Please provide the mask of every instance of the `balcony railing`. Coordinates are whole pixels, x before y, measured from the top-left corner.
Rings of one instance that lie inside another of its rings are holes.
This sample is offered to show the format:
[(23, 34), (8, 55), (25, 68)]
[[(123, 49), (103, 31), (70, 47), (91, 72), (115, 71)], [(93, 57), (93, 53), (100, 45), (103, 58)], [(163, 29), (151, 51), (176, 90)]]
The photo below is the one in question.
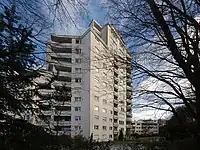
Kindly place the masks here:
[(55, 121), (52, 123), (56, 126), (57, 125), (62, 126), (71, 125), (71, 121)]
[(118, 123), (115, 123), (114, 121), (113, 125), (114, 127), (118, 127)]
[(118, 108), (116, 107), (112, 108), (114, 109), (114, 111), (118, 112)]
[(132, 121), (132, 118), (126, 118), (127, 121)]
[(118, 100), (114, 99), (113, 103), (114, 101), (114, 104), (118, 104), (119, 103)]
[(114, 115), (114, 119), (118, 119), (118, 115)]

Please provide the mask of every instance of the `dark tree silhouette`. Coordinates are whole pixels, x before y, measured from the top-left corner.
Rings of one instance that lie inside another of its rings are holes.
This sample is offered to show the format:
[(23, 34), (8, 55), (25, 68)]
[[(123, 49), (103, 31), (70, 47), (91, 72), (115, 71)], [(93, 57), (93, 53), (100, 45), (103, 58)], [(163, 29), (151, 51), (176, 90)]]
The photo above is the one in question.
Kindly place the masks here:
[(124, 137), (122, 129), (121, 128), (118, 139), (119, 141), (123, 141)]
[[(166, 0), (158, 1), (152, 0), (130, 1), (126, 0), (122, 2), (118, 0), (109, 0), (108, 5), (110, 9), (111, 17), (116, 25), (117, 25), (123, 36), (126, 38), (130, 48), (133, 48), (132, 55), (134, 58), (132, 61), (132, 65), (134, 69), (135, 75), (134, 73), (135, 84), (138, 84), (134, 91), (136, 103), (138, 107), (147, 107), (172, 112), (178, 119), (178, 115), (175, 108), (178, 106), (183, 105), (188, 109), (190, 116), (198, 122), (198, 129), (200, 129), (200, 82), (198, 82), (200, 75), (200, 61), (199, 63), (200, 51), (199, 43), (200, 39), (200, 26), (198, 17), (200, 8), (198, 1), (193, 0), (189, 1), (183, 0)], [(138, 103), (139, 98), (143, 99)], [(196, 139), (200, 140), (198, 135)]]

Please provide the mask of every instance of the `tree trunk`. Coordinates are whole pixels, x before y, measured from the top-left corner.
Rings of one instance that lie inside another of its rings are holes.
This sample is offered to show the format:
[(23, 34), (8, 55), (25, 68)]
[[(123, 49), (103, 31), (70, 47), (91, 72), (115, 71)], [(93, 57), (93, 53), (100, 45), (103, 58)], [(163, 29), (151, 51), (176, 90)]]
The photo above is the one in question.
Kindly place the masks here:
[(199, 150), (200, 150), (200, 85), (197, 89), (196, 87), (196, 93), (195, 91), (196, 95), (196, 106), (197, 120), (197, 127), (196, 142), (196, 149)]

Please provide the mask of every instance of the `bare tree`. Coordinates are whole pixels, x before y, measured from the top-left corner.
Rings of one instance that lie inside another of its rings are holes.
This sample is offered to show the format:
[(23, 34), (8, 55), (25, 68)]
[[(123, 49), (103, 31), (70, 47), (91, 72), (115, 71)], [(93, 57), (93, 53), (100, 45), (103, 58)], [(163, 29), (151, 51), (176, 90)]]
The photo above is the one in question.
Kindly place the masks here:
[(129, 46), (133, 49), (132, 53), (133, 57), (132, 64), (135, 71), (134, 77), (136, 86), (135, 91), (135, 96), (143, 99), (143, 104), (139, 106), (144, 106), (173, 112), (176, 117), (178, 117), (175, 108), (176, 106), (185, 105), (189, 111), (191, 116), (198, 122), (198, 129), (200, 126), (200, 86), (198, 79), (200, 76), (200, 68), (199, 57), (200, 49), (199, 45), (200, 35), (200, 25), (198, 21), (199, 11), (199, 2), (194, 0), (187, 1), (183, 0), (164, 0), (160, 1), (150, 0), (144, 0), (140, 1), (132, 0), (108, 0), (108, 6), (110, 9), (111, 18), (118, 27), (122, 34), (127, 40)]

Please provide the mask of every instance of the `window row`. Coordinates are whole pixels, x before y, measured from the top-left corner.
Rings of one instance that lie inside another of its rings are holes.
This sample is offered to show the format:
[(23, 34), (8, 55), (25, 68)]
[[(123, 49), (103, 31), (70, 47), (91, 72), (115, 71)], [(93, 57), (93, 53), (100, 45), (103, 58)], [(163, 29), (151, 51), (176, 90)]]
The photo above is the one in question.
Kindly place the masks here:
[[(97, 111), (101, 110), (100, 109), (99, 106), (94, 106), (94, 110)], [(105, 113), (107, 113), (107, 109), (106, 108), (102, 108), (102, 112)], [(112, 114), (113, 113), (110, 109), (109, 112), (109, 114)]]
[[(99, 135), (98, 134), (94, 134), (94, 139), (99, 139)], [(107, 135), (105, 134), (101, 135), (104, 137), (102, 138), (106, 138)], [(112, 138), (112, 134), (110, 134), (109, 136), (110, 140)]]
[[(54, 116), (52, 119), (55, 121), (71, 121), (71, 116)], [(46, 115), (39, 115), (38, 117), (42, 120), (47, 121), (51, 120), (51, 116), (50, 115), (44, 116)], [(81, 116), (75, 116), (74, 119), (76, 121), (80, 121), (81, 120)]]
[[(93, 117), (97, 120), (99, 120), (101, 118), (97, 115), (96, 115)], [(107, 117), (102, 117), (102, 120), (105, 122), (107, 122)], [(113, 119), (111, 118), (109, 118), (109, 122), (113, 122)]]
[[(100, 128), (100, 125), (94, 125), (94, 129), (97, 130), (101, 129)], [(107, 126), (102, 126), (102, 130), (106, 130), (105, 131), (107, 130)], [(113, 130), (113, 127), (109, 127), (109, 130)]]

